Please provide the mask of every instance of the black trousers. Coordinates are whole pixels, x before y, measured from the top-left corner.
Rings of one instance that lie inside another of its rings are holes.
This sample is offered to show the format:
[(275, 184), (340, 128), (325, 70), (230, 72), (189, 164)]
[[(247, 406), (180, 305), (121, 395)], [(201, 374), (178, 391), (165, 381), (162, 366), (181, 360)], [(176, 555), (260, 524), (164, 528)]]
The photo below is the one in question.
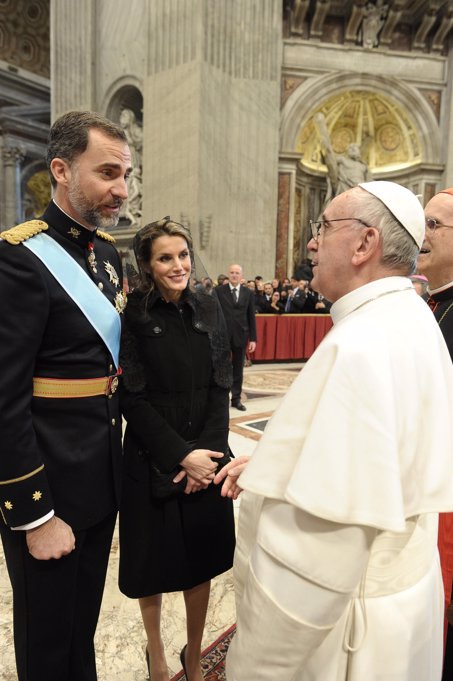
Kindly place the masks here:
[(231, 393), (232, 393), (232, 401), (240, 400), (241, 396), (242, 388), (244, 365), (246, 353), (246, 346), (238, 347), (233, 345), (231, 349), (232, 355), (233, 381)]
[(76, 548), (72, 553), (57, 560), (36, 560), (28, 552), (24, 531), (12, 531), (5, 527), (1, 528), (1, 533), (7, 566), (13, 590), (14, 636), (18, 681), (97, 681), (93, 640), (101, 604), (112, 537), (116, 518), (115, 512), (95, 526), (85, 530), (75, 532)]

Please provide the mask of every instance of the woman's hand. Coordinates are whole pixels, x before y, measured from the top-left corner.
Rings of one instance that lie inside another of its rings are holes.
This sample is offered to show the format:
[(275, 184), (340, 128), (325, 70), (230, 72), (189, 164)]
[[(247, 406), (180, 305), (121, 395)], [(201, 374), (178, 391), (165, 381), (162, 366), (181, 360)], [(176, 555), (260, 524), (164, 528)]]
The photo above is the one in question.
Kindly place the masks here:
[(217, 473), (214, 478), (214, 484), (220, 484), (223, 480), (223, 484), (221, 490), (221, 495), (228, 498), (237, 499), (242, 490), (238, 483), (238, 479), (239, 477), (246, 467), (251, 457), (245, 455), (243, 456), (234, 458)]
[(180, 470), (173, 480), (174, 483), (177, 483), (187, 476), (187, 480), (185, 490), (184, 488), (184, 493), (187, 494), (200, 491), (202, 489), (206, 489), (212, 481), (199, 482), (191, 476), (187, 474), (185, 470)]
[(218, 464), (211, 460), (211, 458), (223, 458), (224, 454), (220, 452), (204, 449), (196, 449), (189, 453), (180, 463), (180, 464), (189, 476), (203, 485), (208, 485), (213, 481)]

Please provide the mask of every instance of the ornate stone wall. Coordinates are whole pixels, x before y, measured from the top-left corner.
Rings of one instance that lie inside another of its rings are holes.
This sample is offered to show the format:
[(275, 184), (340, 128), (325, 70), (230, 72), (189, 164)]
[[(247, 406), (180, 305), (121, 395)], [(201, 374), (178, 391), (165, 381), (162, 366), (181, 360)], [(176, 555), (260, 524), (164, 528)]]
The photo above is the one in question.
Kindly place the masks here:
[[(284, 44), (283, 80), (289, 84), (290, 95), (284, 97), (280, 135), (280, 167), (287, 170), (290, 162), (296, 174), (296, 186), (302, 191), (300, 205), (295, 191), (290, 197), (289, 215), (293, 214), (293, 224), (289, 223), (289, 231), (294, 233), (293, 252), (301, 243), (302, 258), (306, 253), (309, 219), (317, 219), (322, 209), (326, 188), (327, 169), (322, 156), (321, 139), (313, 117), (320, 111), (324, 116), (334, 152), (343, 155), (348, 144), (356, 143), (362, 146), (362, 157), (367, 163), (375, 179), (392, 179), (408, 186), (426, 202), (432, 193), (432, 188), (448, 182), (449, 143), (440, 142), (448, 139), (449, 83), (447, 61), (443, 56), (382, 53), (375, 50), (364, 51), (356, 46), (350, 47), (289, 41)], [(288, 270), (292, 265), (291, 253), (288, 249)]]
[[(260, 262), (263, 275), (272, 276), (276, 265), (291, 272), (297, 259), (305, 255), (308, 217), (317, 216), (325, 195), (326, 169), (321, 159), (312, 118), (317, 111), (325, 114), (336, 152), (341, 153), (347, 141), (358, 141), (375, 176), (401, 180), (427, 197), (442, 181), (453, 185), (453, 94), (452, 89), (453, 55), (449, 51), (449, 38), (453, 25), (453, 3), (428, 0), (347, 0), (149, 0), (91, 0), (52, 0), (52, 41), (53, 117), (70, 108), (94, 108), (118, 120), (123, 109), (131, 109), (143, 128), (143, 220), (153, 219), (169, 214), (190, 224), (198, 250), (213, 276), (238, 256), (250, 275)], [(278, 193), (278, 171), (291, 179), (283, 212)], [(125, 245), (131, 233), (126, 222), (120, 237)], [(283, 69), (280, 62), (283, 36)]]
[[(0, 198), (0, 228), (12, 226), (31, 214), (32, 207), (37, 207), (36, 196), (37, 186), (36, 181), (27, 186), (33, 175), (45, 169), (45, 151), (50, 119), (50, 82), (46, 79), (28, 71), (0, 63)], [(47, 186), (47, 196), (50, 197), (50, 184), (45, 171)]]

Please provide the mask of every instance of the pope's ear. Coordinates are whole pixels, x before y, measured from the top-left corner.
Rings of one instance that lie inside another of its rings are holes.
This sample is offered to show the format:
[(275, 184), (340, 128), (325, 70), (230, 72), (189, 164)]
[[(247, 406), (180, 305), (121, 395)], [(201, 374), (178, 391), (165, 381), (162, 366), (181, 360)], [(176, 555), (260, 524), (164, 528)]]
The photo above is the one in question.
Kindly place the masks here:
[(380, 244), (380, 233), (378, 229), (373, 227), (368, 227), (360, 232), (360, 237), (353, 255), (353, 264), (358, 265), (370, 259), (376, 252)]

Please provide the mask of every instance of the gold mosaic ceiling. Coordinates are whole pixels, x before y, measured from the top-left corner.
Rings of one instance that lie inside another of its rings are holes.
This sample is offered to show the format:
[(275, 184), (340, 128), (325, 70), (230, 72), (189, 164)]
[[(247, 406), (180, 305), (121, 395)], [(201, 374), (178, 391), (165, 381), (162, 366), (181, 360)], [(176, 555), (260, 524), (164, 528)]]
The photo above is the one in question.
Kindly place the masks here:
[(344, 92), (331, 98), (315, 111), (310, 119), (300, 130), (295, 150), (302, 155), (301, 164), (310, 170), (328, 172), (322, 160), (320, 136), (315, 126), (314, 119), (315, 114), (320, 113), (324, 115), (332, 147), (337, 154), (344, 154), (349, 144), (356, 143), (361, 147), (362, 158), (368, 165), (371, 171), (388, 171), (406, 168), (421, 162), (420, 140), (411, 117), (394, 101), (382, 95), (361, 90)]

